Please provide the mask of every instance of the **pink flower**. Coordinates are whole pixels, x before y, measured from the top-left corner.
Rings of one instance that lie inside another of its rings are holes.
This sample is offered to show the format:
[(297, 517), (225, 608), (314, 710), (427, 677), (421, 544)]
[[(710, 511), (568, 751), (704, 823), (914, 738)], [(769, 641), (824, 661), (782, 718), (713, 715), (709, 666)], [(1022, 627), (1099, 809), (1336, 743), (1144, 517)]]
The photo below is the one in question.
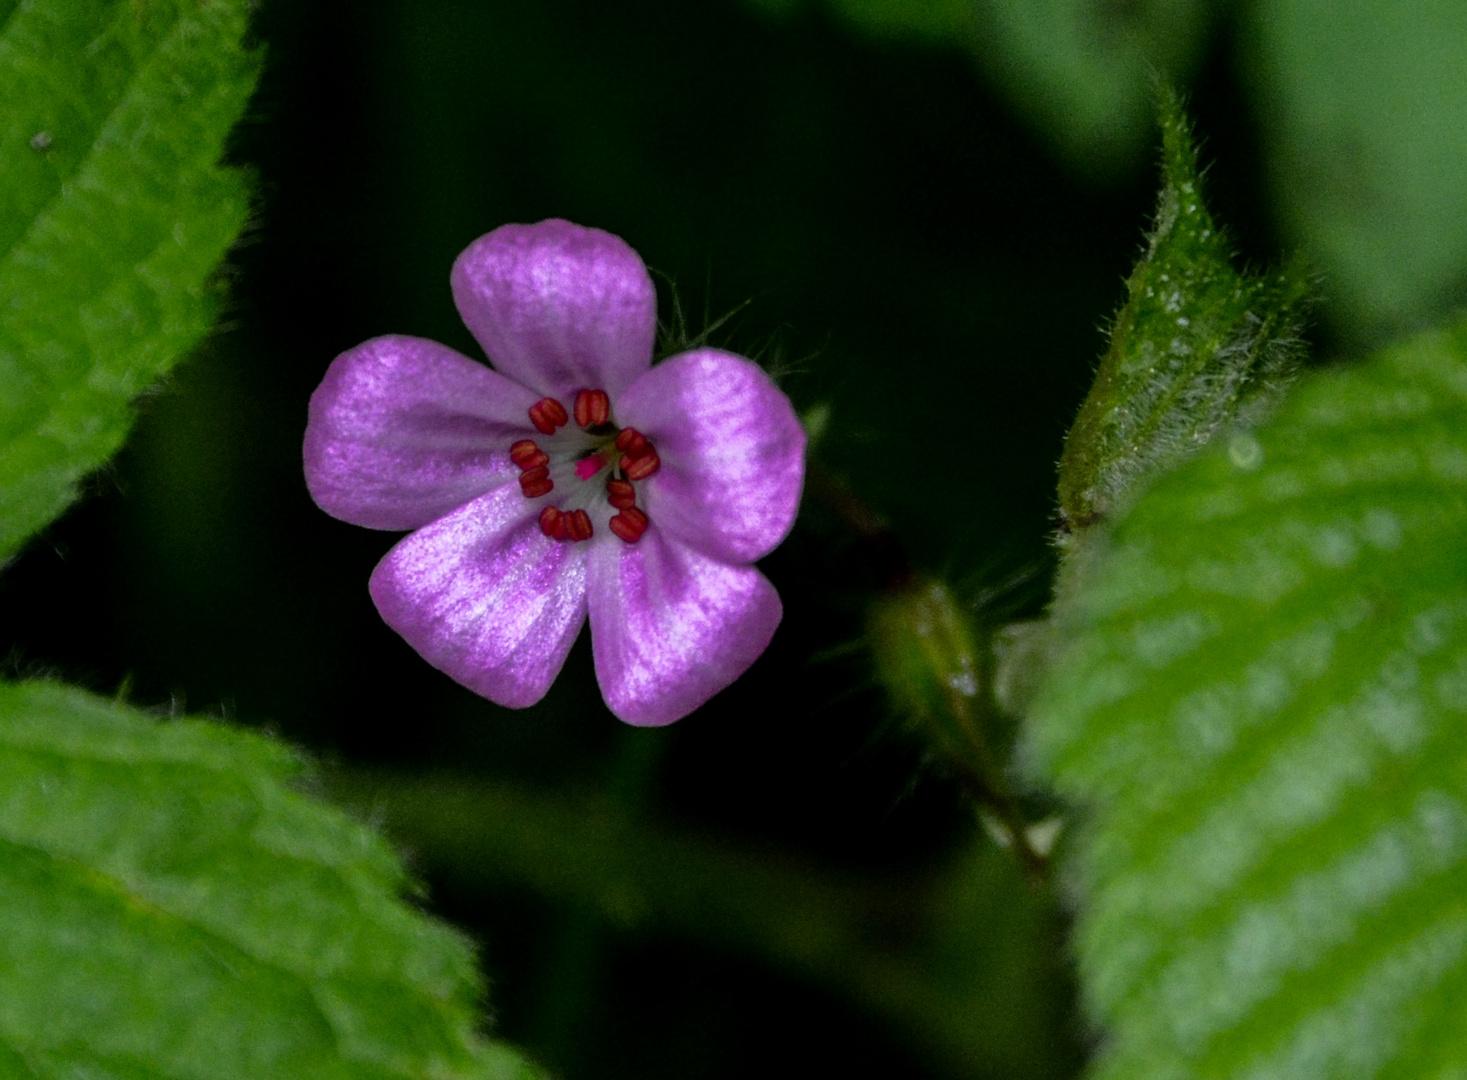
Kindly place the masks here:
[(543, 698), (588, 616), (597, 678), (610, 710), (629, 724), (664, 725), (688, 714), (743, 673), (766, 648), (783, 613), (777, 592), (752, 563), (779, 545), (793, 524), (803, 484), (805, 436), (787, 398), (755, 363), (724, 351), (698, 348), (651, 366), (656, 324), (655, 289), (639, 256), (618, 237), (558, 220), (501, 227), (470, 245), (452, 267), (452, 290), (460, 314), (497, 371), (434, 342), (405, 336), (377, 337), (337, 357), (311, 399), (304, 451), (306, 482), (317, 505), (336, 518), (372, 528), (410, 531), (375, 568), (368, 587), (380, 613), (426, 660), (468, 688), (504, 706), (525, 707)]

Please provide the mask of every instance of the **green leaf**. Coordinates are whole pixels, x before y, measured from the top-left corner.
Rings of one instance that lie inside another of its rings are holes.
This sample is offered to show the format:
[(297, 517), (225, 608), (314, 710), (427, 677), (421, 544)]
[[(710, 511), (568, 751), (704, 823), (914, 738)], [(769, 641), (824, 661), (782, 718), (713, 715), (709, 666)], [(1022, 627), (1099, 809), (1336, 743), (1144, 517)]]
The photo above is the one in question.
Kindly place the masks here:
[(467, 942), (399, 899), (408, 882), (390, 850), (364, 827), (293, 790), (300, 764), (282, 745), (222, 725), (197, 721), (157, 721), (59, 684), (0, 684), (0, 1076), (167, 1078), (520, 1078), (533, 1075), (511, 1052), (485, 1043), (473, 1032), (481, 988)]
[(1267, 0), (1251, 6), (1252, 18), (1243, 65), (1262, 107), (1273, 191), (1285, 226), (1326, 273), (1331, 315), (1347, 332), (1372, 334), (1439, 313), (1467, 297), (1467, 39), (1467, 5), (1453, 0)]
[(1235, 271), (1227, 239), (1204, 205), (1196, 156), (1188, 124), (1176, 97), (1164, 91), (1161, 104), (1164, 184), (1148, 248), (1127, 282), (1128, 298), (1112, 325), (1109, 344), (1090, 391), (1067, 438), (1060, 466), (1059, 497), (1063, 522), (1069, 530), (1085, 529), (1109, 513), (1140, 481), (1194, 453), (1226, 425), (1248, 417), (1288, 382), (1300, 352), (1297, 334), (1308, 281), (1292, 269), (1257, 277)]
[(1054, 617), (1062, 646), (1031, 715), (1029, 753), (1083, 816), (1070, 869), (1079, 899), (1078, 952), (1088, 1004), (1109, 1035), (1094, 1075), (1107, 1078), (1435, 1078), (1467, 1074), (1467, 723), (1467, 328), (1412, 339), (1363, 365), (1307, 377), (1265, 426), (1233, 437), (1160, 481), (1073, 562)]
[(202, 337), (218, 310), (220, 289), (210, 277), (248, 218), (248, 185), (241, 174), (217, 166), (227, 135), (244, 108), (258, 73), (258, 56), (242, 47), (248, 0), (32, 0), (13, 7), (0, 32), (0, 305), (0, 560), (13, 554), (26, 537), (61, 513), (76, 496), (78, 481), (119, 449), (131, 421), (130, 404)]

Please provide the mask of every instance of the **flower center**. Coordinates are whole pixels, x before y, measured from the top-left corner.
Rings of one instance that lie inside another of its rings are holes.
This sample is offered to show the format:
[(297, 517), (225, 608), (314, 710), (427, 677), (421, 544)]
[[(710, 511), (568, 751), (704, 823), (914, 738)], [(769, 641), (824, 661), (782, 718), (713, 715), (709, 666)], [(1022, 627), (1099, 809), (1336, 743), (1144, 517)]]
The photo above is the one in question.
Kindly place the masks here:
[(612, 421), (609, 397), (603, 390), (583, 389), (577, 393), (571, 413), (555, 398), (543, 398), (528, 410), (530, 421), (543, 438), (518, 440), (509, 449), (511, 461), (522, 470), (518, 481), (526, 498), (538, 499), (557, 494), (540, 510), (540, 527), (545, 536), (564, 542), (588, 541), (595, 533), (594, 513), (598, 519), (613, 511), (604, 524), (625, 543), (636, 543), (650, 523), (646, 514), (637, 506), (636, 483), (654, 475), (661, 463), (653, 444), (633, 428), (620, 428)]

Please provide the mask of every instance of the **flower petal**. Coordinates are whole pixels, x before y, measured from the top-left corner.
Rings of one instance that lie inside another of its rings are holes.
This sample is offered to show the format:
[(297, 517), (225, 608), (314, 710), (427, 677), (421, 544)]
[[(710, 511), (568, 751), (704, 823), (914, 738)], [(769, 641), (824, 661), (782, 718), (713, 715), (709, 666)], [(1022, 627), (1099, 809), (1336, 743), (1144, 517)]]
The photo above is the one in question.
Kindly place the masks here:
[(336, 357), (311, 399), (304, 448), (305, 476), (311, 495), (325, 512), (354, 524), (383, 529), (409, 529), (422, 526), (513, 477), (517, 472), (508, 460), (509, 445), (531, 431), (526, 413), (537, 395), (483, 365), (433, 341), (403, 336), (377, 337)]
[(641, 259), (625, 242), (608, 233), (557, 219), (533, 225), (506, 225), (476, 240), (455, 262), (451, 277), (453, 294), (461, 316), (499, 371), (569, 407), (577, 390), (605, 389), (613, 399), (649, 367), (656, 329), (655, 288)]
[(805, 434), (789, 400), (760, 367), (741, 357), (714, 349), (702, 349), (672, 357), (644, 374), (616, 403), (618, 421), (638, 430), (654, 443), (662, 464), (659, 472), (645, 483), (645, 509), (653, 522), (705, 553), (727, 562), (751, 562), (768, 553), (786, 537), (797, 512), (803, 487)]
[(516, 486), (507, 484), (406, 537), (378, 564), (370, 580), (370, 593), (383, 619), (432, 665), (475, 692), (501, 705), (519, 709), (542, 699), (562, 665), (586, 616), (586, 545), (558, 543), (541, 535), (536, 516), (540, 506), (524, 498)]
[(666, 725), (688, 714), (743, 674), (768, 645), (783, 613), (776, 589), (755, 568), (721, 563), (677, 542), (653, 526), (635, 545), (609, 538), (590, 545), (589, 606), (596, 674), (604, 697), (612, 712), (625, 722), (641, 726)]

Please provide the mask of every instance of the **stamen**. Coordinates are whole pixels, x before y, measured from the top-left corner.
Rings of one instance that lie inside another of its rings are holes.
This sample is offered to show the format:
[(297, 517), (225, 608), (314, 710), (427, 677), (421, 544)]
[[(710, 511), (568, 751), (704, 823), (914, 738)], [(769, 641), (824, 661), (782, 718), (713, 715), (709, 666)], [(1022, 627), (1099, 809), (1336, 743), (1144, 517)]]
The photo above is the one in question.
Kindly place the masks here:
[(535, 498), (548, 493), (553, 490), (554, 484), (549, 475), (548, 467), (544, 465), (522, 472), (519, 480), (523, 494), (529, 498)]
[(584, 509), (579, 509), (565, 515), (569, 520), (567, 529), (573, 541), (580, 541), (589, 540), (593, 534), (593, 526), (588, 514)]
[(516, 442), (512, 445), (509, 452), (511, 461), (521, 468), (532, 467), (525, 464), (526, 460), (536, 454), (541, 452), (533, 440), (524, 439)]
[[(636, 482), (657, 473), (661, 462), (653, 443), (633, 428), (616, 429), (610, 422), (610, 400), (604, 390), (579, 390), (574, 402), (574, 419), (593, 441), (573, 464), (573, 471), (581, 481), (592, 481), (615, 461), (619, 470), (605, 479), (606, 502), (616, 511), (609, 520), (610, 531), (626, 543), (637, 543), (650, 524), (647, 514), (637, 506)], [(534, 499), (550, 493), (556, 486), (550, 475), (551, 456), (532, 439), (521, 439), (510, 445), (510, 460), (522, 470), (518, 481), (525, 496)], [(592, 539), (595, 527), (587, 510), (543, 506), (537, 519), (542, 534), (558, 541), (580, 542)], [(529, 415), (537, 430), (551, 436), (570, 419), (561, 403), (547, 396), (530, 408)]]
[(649, 520), (645, 514), (635, 507), (628, 507), (612, 517), (609, 522), (609, 526), (613, 533), (627, 543), (636, 543), (649, 525)]
[(574, 404), (574, 413), (577, 424), (583, 428), (589, 428), (606, 422), (609, 416), (609, 397), (603, 390), (581, 390), (577, 395)]
[(630, 457), (638, 457), (647, 445), (647, 439), (633, 428), (623, 428), (617, 436), (615, 444), (617, 449)]
[(624, 456), (619, 463), (620, 469), (627, 478), (634, 481), (645, 479), (655, 473), (660, 468), (660, 460), (655, 451), (649, 445), (640, 456), (634, 457), (630, 455)]
[(512, 446), (510, 452), (511, 461), (523, 470), (532, 469), (549, 464), (549, 456), (530, 440), (521, 440)]
[(635, 506), (636, 502), (635, 490), (629, 481), (612, 479), (608, 481), (606, 488), (610, 505), (619, 510)]
[(564, 407), (556, 399), (547, 397), (540, 400), (528, 410), (530, 420), (537, 430), (547, 435), (553, 434), (558, 427), (567, 424), (569, 417)]

